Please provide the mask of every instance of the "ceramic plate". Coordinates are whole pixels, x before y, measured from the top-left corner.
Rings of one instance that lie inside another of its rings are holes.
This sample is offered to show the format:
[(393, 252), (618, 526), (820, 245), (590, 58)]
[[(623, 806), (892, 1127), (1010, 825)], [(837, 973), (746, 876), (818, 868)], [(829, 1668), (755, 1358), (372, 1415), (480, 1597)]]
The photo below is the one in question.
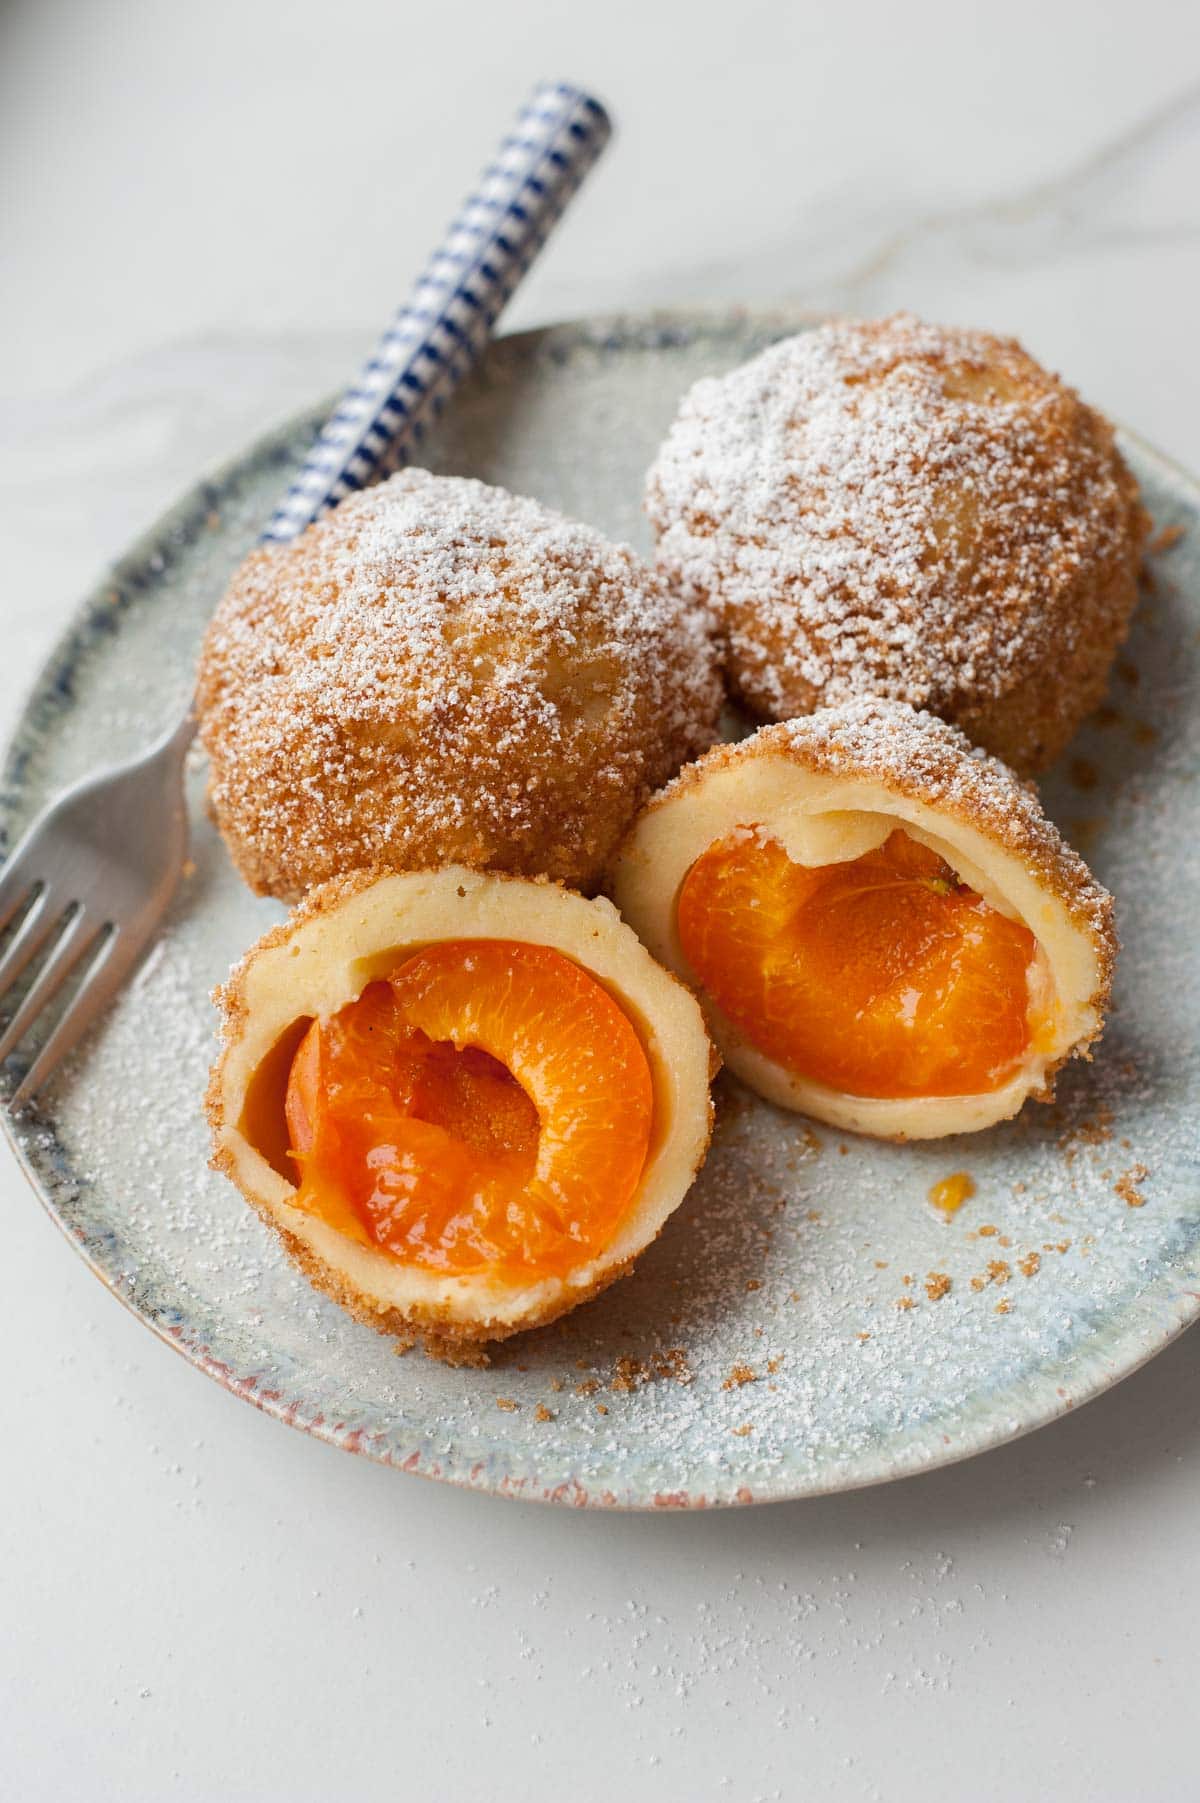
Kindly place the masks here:
[[(344, 1447), (427, 1476), (512, 1495), (585, 1505), (696, 1506), (797, 1497), (879, 1482), (969, 1455), (1040, 1425), (1103, 1390), (1159, 1350), (1195, 1316), (1200, 1298), (1200, 960), (1180, 903), (1195, 890), (1200, 839), (1200, 712), (1193, 699), (1200, 630), (1200, 497), (1195, 484), (1135, 439), (1124, 439), (1157, 525), (1186, 529), (1152, 561), (1153, 580), (1106, 705), (1044, 786), (1048, 809), (1117, 896), (1123, 947), (1113, 1018), (1094, 1062), (1066, 1074), (1057, 1103), (984, 1135), (902, 1148), (846, 1138), (773, 1109), (722, 1077), (713, 1152), (689, 1198), (632, 1277), (562, 1323), (507, 1345), (487, 1371), (451, 1370), (393, 1348), (312, 1291), (230, 1186), (209, 1171), (200, 1100), (214, 1043), (210, 990), (280, 910), (243, 890), (202, 810), (202, 769), (192, 771), (193, 865), (167, 932), (118, 1006), (12, 1137), (43, 1202), (112, 1291), (197, 1366), (270, 1413)], [(666, 315), (570, 325), (499, 341), (426, 450), (433, 467), (501, 482), (645, 546), (640, 479), (683, 391), (698, 376), (736, 364), (803, 321), (744, 314)], [(230, 571), (249, 545), (322, 417), (319, 409), (199, 485), (90, 597), (35, 688), (6, 760), (0, 822), (10, 841), (46, 796), (104, 759), (141, 747), (182, 706), (200, 633)], [(928, 1203), (930, 1186), (959, 1169), (972, 1175), (975, 1196), (949, 1221)]]

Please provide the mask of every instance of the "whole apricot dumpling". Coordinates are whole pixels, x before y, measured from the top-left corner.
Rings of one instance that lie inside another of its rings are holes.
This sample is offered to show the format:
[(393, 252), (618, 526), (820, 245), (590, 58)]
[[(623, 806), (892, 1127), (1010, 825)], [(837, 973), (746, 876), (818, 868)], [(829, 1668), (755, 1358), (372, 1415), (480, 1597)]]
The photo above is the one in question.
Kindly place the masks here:
[(702, 380), (687, 394), (647, 479), (647, 508), (658, 538), (657, 564), (687, 601), (711, 606), (721, 620), (730, 687), (758, 718), (782, 720), (864, 695), (881, 695), (936, 712), (1024, 774), (1050, 763), (1100, 700), (1136, 601), (1138, 564), (1148, 521), (1108, 423), (1011, 340), (897, 317), (874, 322), (839, 321), (785, 340), (723, 377)]
[(630, 551), (532, 501), (484, 484), (413, 469), (342, 502), (291, 545), (257, 550), (241, 566), (216, 612), (201, 655), (198, 680), (200, 733), (210, 759), (210, 804), (236, 864), (253, 889), (293, 901), (312, 885), (361, 867), (415, 869), (450, 861), (561, 880), (588, 890), (645, 796), (714, 738), (721, 691), (707, 621)]

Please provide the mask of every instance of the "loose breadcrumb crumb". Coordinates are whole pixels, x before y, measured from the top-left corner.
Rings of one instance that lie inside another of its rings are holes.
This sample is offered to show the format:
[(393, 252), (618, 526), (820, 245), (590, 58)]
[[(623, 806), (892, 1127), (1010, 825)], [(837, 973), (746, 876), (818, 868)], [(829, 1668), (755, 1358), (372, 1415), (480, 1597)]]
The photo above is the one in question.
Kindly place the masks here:
[(1139, 1187), (1149, 1176), (1148, 1168), (1143, 1163), (1137, 1163), (1121, 1175), (1114, 1184), (1115, 1193), (1131, 1208), (1142, 1208), (1146, 1200)]
[(654, 1353), (647, 1360), (626, 1354), (617, 1360), (610, 1388), (616, 1393), (630, 1393), (647, 1383), (660, 1379), (672, 1380), (682, 1385), (690, 1384), (694, 1378), (684, 1347), (677, 1347)]
[(1095, 1146), (1108, 1142), (1112, 1136), (1113, 1110), (1108, 1104), (1100, 1104), (1091, 1117), (1070, 1127), (1060, 1138), (1059, 1143), (1065, 1154), (1068, 1164), (1073, 1162), (1080, 1146)]

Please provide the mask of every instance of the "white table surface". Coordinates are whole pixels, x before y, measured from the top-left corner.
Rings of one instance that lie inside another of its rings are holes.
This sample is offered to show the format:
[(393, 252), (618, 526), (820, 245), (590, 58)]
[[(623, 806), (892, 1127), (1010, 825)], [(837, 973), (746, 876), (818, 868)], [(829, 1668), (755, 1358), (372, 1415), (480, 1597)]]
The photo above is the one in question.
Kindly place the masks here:
[[(89, 1276), (3, 1158), (0, 1351), (0, 1795), (17, 1799), (448, 1799), (464, 1803), (669, 1799), (1194, 1799), (1200, 1338), (1193, 1334), (1078, 1417), (963, 1467), (856, 1496), (703, 1518), (574, 1515), (457, 1493), (349, 1458), (266, 1420), (172, 1357)], [(85, 584), (205, 466), (339, 382), (391, 308), (534, 75), (585, 81), (611, 102), (621, 135), (509, 316), (514, 326), (594, 310), (700, 300), (794, 301), (872, 312), (896, 307), (1012, 331), (1098, 403), (1192, 467), (1200, 466), (1196, 330), (1200, 269), (1200, 31), (1194, 6), (1165, 0), (806, 6), (791, 0), (450, 3), (16, 0), (0, 11), (0, 727)]]

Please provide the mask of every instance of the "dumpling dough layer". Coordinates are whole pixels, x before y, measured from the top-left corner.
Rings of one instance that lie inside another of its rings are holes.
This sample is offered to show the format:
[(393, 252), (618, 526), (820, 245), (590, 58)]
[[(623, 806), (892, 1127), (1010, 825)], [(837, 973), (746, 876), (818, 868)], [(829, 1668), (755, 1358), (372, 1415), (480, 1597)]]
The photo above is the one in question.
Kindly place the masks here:
[(767, 1099), (846, 1129), (884, 1137), (928, 1138), (985, 1128), (1016, 1113), (1030, 1094), (1048, 1100), (1055, 1070), (1071, 1055), (1084, 1055), (1101, 1030), (1116, 952), (1111, 899), (1042, 813), (1032, 790), (942, 721), (896, 702), (865, 699), (762, 730), (741, 744), (718, 747), (689, 767), (648, 805), (616, 857), (609, 891), (652, 954), (693, 984), (675, 917), (681, 885), (699, 856), (738, 828), (754, 828), (779, 841), (793, 862), (815, 867), (854, 859), (882, 844), (897, 826), (931, 849), (994, 908), (1025, 923), (1039, 944), (1034, 969), (1050, 1023), (1016, 1076), (988, 1094), (900, 1099), (848, 1095), (795, 1075), (748, 1043), (707, 996), (701, 996), (711, 1030), (728, 1066)]
[[(213, 1160), (278, 1234), (311, 1281), (369, 1324), (456, 1362), (478, 1361), (480, 1344), (555, 1319), (626, 1273), (684, 1197), (705, 1155), (711, 1126), (710, 1079), (715, 1061), (699, 1007), (686, 989), (653, 960), (607, 900), (590, 901), (550, 883), (480, 873), (453, 866), (434, 872), (353, 875), (316, 889), (285, 923), (266, 935), (242, 960), (218, 995), (224, 1046), (211, 1078), (207, 1105), (213, 1132)], [(635, 1027), (650, 1067), (654, 1100), (650, 1146), (637, 1190), (615, 1236), (602, 1255), (560, 1277), (514, 1285), (489, 1274), (447, 1274), (416, 1267), (373, 1245), (354, 1241), (315, 1215), (296, 1207), (283, 1097), (292, 1057), (310, 1020), (329, 1018), (417, 949), (440, 941), (475, 939), (514, 940), (553, 948), (578, 963), (610, 993)]]

